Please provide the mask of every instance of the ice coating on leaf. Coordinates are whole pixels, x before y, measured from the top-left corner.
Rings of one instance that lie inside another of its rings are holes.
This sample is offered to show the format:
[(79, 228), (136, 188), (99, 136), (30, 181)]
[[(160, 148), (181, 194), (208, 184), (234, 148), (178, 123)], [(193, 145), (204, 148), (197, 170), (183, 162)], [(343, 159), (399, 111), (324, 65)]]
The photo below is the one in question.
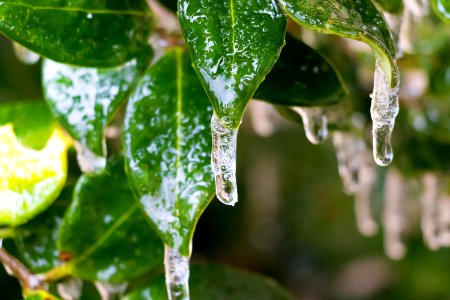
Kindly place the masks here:
[(99, 156), (94, 153), (87, 148), (83, 146), (79, 143), (75, 141), (75, 146), (77, 153), (77, 158), (78, 164), (80, 168), (83, 173), (98, 173), (104, 170), (106, 163), (107, 159), (103, 156)]
[[(372, 95), (371, 110), (373, 142), (373, 154), (376, 163), (381, 166), (387, 166), (392, 162), (393, 154), (391, 143), (391, 136), (399, 109), (398, 95), (399, 89), (399, 79), (395, 80), (396, 84), (394, 87), (391, 87), (390, 82), (381, 66), (383, 62), (379, 61), (383, 58), (377, 58), (374, 79), (374, 89)], [(398, 71), (395, 65), (396, 75), (398, 77)]]
[(189, 291), (189, 263), (190, 257), (183, 256), (182, 254), (166, 245), (164, 258), (165, 272), (166, 283), (168, 294), (169, 300), (190, 300)]
[(301, 116), (303, 123), (305, 131), (306, 136), (311, 143), (316, 145), (321, 143), (327, 139), (328, 135), (327, 117), (325, 113), (323, 108), (319, 107), (291, 107), (292, 110), (296, 112)]
[(16, 56), (22, 63), (30, 65), (36, 64), (39, 61), (40, 57), (39, 55), (31, 51), (19, 44), (14, 42), (13, 45), (14, 52)]
[(222, 203), (233, 206), (237, 203), (238, 199), (236, 179), (236, 159), (237, 137), (237, 130), (228, 128), (222, 124), (215, 114), (214, 114), (211, 120), (212, 144), (212, 148), (211, 161), (215, 177), (216, 195), (217, 197)]
[(57, 290), (60, 297), (64, 300), (75, 300), (80, 298), (83, 285), (83, 284), (82, 280), (77, 278), (72, 277), (67, 279), (66, 279), (61, 282), (57, 284)]
[(402, 239), (402, 236), (405, 230), (406, 225), (405, 208), (405, 183), (399, 172), (392, 168), (387, 174), (384, 195), (384, 207), (383, 220), (385, 232), (384, 238), (386, 255), (392, 259), (397, 260), (402, 259), (406, 253), (406, 247)]
[(137, 60), (133, 60), (120, 67), (108, 69), (84, 68), (65, 65), (46, 59), (43, 66), (43, 80), (46, 99), (54, 114), (74, 139), (78, 141), (77, 145), (78, 157), (81, 169), (85, 172), (98, 171), (105, 167), (106, 160), (105, 129), (120, 106), (126, 99), (129, 89), (139, 73)]

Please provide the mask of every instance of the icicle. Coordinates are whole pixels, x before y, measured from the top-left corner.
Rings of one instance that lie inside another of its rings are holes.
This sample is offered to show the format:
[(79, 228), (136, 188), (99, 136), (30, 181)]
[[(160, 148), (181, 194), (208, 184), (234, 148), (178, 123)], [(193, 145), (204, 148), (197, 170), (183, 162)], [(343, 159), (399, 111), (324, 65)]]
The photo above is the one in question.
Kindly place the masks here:
[(13, 45), (14, 51), (16, 56), (22, 63), (30, 65), (36, 64), (39, 61), (40, 57), (39, 55), (29, 50), (21, 45), (17, 43), (13, 43)]
[(128, 286), (128, 283), (117, 284), (102, 282), (95, 282), (95, 285), (100, 295), (101, 299), (102, 300), (117, 300), (122, 298), (125, 291)]
[(238, 201), (236, 179), (236, 158), (237, 136), (237, 129), (231, 129), (221, 124), (221, 122), (214, 113), (211, 121), (212, 139), (212, 164), (215, 176), (216, 194), (218, 199), (225, 204), (234, 206), (237, 201)]
[(400, 27), (398, 42), (398, 48), (399, 56), (403, 54), (404, 53), (412, 53), (413, 51), (413, 47), (414, 27), (414, 19), (412, 14), (410, 10), (406, 9), (405, 9), (403, 13), (402, 20)]
[(365, 236), (372, 236), (376, 234), (378, 227), (376, 222), (373, 217), (371, 200), (372, 198), (372, 192), (376, 182), (376, 171), (369, 151), (365, 151), (360, 154), (360, 165), (358, 173), (359, 182), (355, 197), (355, 211), (357, 226), (361, 234)]
[(439, 243), (437, 235), (437, 231), (438, 207), (437, 203), (439, 195), (439, 179), (435, 174), (431, 173), (426, 173), (423, 177), (422, 181), (423, 181), (424, 190), (421, 197), (422, 215), (421, 224), (422, 232), (426, 245), (431, 249), (436, 251), (439, 247)]
[(359, 180), (358, 172), (359, 172), (361, 153), (364, 149), (364, 142), (360, 139), (350, 133), (335, 131), (332, 135), (332, 141), (335, 149), (338, 162), (338, 170), (343, 182), (345, 192), (349, 195), (354, 195), (358, 188)]
[(166, 282), (167, 289), (169, 297), (169, 300), (189, 300), (189, 262), (190, 258), (182, 255), (176, 250), (166, 245), (165, 246), (165, 252), (164, 259)]
[(60, 283), (57, 284), (57, 289), (58, 293), (62, 299), (67, 300), (76, 300), (80, 298), (83, 284), (82, 280), (77, 278), (69, 278)]
[(324, 112), (324, 109), (320, 107), (291, 107), (291, 109), (298, 113), (301, 117), (303, 121), (304, 126), (306, 135), (309, 141), (313, 144), (319, 144), (324, 141), (325, 141), (328, 136), (327, 118)]
[(80, 167), (83, 173), (99, 173), (105, 168), (106, 164), (106, 157), (98, 156), (88, 149), (83, 146), (79, 143), (75, 141), (75, 146), (77, 153), (77, 160)]
[(251, 101), (246, 111), (250, 112), (252, 126), (256, 134), (263, 137), (268, 137), (272, 135), (275, 131), (275, 125), (271, 122), (270, 118), (273, 112), (273, 110), (271, 106), (261, 101)]
[(402, 240), (402, 235), (406, 226), (404, 212), (404, 206), (405, 202), (404, 195), (404, 181), (400, 174), (395, 169), (391, 169), (388, 173), (386, 179), (384, 195), (384, 214), (385, 242), (385, 251), (388, 257), (395, 260), (402, 259), (406, 253), (406, 248)]
[[(391, 142), (390, 140), (395, 121), (399, 108), (398, 98), (399, 86), (398, 71), (394, 72), (396, 77), (393, 80), (397, 82), (397, 86), (391, 89), (390, 84), (382, 67), (383, 62), (381, 58), (377, 58), (374, 80), (374, 88), (372, 96), (371, 113), (373, 124), (373, 152), (376, 163), (381, 166), (389, 165), (392, 161), (393, 157)], [(398, 68), (395, 65), (394, 68)]]

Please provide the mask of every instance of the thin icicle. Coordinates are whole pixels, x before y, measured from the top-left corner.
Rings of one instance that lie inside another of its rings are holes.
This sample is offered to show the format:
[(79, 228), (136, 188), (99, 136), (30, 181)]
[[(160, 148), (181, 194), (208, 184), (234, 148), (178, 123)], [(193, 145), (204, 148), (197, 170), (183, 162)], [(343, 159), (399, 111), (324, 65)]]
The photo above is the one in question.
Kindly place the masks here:
[(298, 113), (301, 117), (303, 122), (304, 127), (306, 136), (312, 144), (319, 144), (326, 140), (328, 136), (327, 118), (324, 112), (324, 109), (320, 107), (291, 107), (291, 109)]
[(61, 282), (57, 284), (57, 289), (58, 293), (63, 300), (76, 300), (80, 298), (83, 285), (83, 283), (81, 279), (75, 278), (72, 277), (64, 280)]
[(100, 295), (101, 299), (102, 300), (117, 300), (122, 298), (125, 291), (128, 286), (128, 283), (116, 284), (109, 283), (103, 282), (95, 282), (95, 285)]
[(388, 257), (395, 260), (402, 259), (406, 253), (406, 247), (403, 242), (402, 238), (406, 225), (406, 220), (404, 215), (405, 205), (405, 183), (399, 172), (392, 168), (388, 173), (386, 179), (384, 195), (384, 212), (383, 219), (385, 231), (385, 251)]
[(39, 55), (29, 50), (21, 45), (17, 43), (13, 43), (13, 45), (14, 51), (16, 56), (22, 63), (30, 65), (36, 64), (39, 61), (40, 57)]
[(365, 236), (372, 236), (376, 234), (378, 227), (376, 222), (373, 217), (372, 208), (372, 192), (376, 183), (376, 170), (371, 155), (369, 151), (364, 151), (360, 155), (360, 165), (358, 173), (359, 182), (355, 197), (355, 211), (357, 226), (361, 234)]
[[(382, 67), (383, 62), (381, 58), (377, 58), (374, 79), (374, 89), (372, 94), (371, 113), (373, 124), (373, 153), (375, 161), (379, 166), (387, 166), (392, 162), (393, 154), (391, 143), (391, 136), (395, 122), (395, 119), (399, 110), (398, 95), (399, 89), (399, 78), (394, 79), (397, 83), (396, 87), (392, 88)], [(397, 70), (394, 72), (397, 77)], [(397, 66), (393, 66), (396, 70)]]
[(83, 173), (98, 173), (105, 169), (106, 163), (106, 157), (99, 156), (94, 153), (77, 142), (75, 142), (75, 146), (77, 153), (77, 160), (80, 167)]
[(364, 141), (350, 133), (336, 131), (332, 133), (332, 141), (335, 149), (338, 162), (338, 170), (344, 186), (344, 191), (349, 195), (354, 195), (358, 189), (359, 181), (359, 168), (361, 161), (361, 154), (365, 149)]
[(422, 179), (424, 188), (423, 192), (421, 196), (422, 216), (421, 223), (422, 232), (426, 245), (431, 249), (436, 251), (439, 247), (437, 221), (439, 212), (437, 202), (438, 204), (439, 190), (439, 180), (436, 174), (430, 173), (426, 173)]
[(215, 177), (216, 195), (219, 200), (225, 204), (234, 206), (238, 200), (236, 178), (236, 159), (237, 137), (237, 129), (231, 129), (224, 126), (214, 113), (211, 121), (212, 139), (212, 164)]
[(165, 270), (166, 284), (169, 300), (189, 300), (189, 264), (190, 258), (184, 256), (176, 250), (166, 245), (165, 246), (165, 251), (164, 260)]

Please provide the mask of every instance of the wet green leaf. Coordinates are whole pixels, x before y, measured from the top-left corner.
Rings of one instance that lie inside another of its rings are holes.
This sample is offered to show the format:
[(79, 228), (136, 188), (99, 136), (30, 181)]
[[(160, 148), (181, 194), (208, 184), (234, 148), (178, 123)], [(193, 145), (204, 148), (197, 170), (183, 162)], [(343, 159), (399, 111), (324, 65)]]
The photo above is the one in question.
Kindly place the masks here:
[[(276, 283), (270, 279), (244, 271), (229, 267), (214, 265), (204, 265), (202, 266), (195, 266), (191, 267), (191, 273), (190, 282), (192, 299), (206, 299), (223, 300), (227, 299), (240, 300), (256, 299), (265, 300), (283, 300), (294, 299)], [(167, 294), (163, 277), (159, 277), (150, 285), (132, 292), (122, 300), (152, 300), (167, 299)]]
[(62, 64), (49, 60), (45, 60), (43, 66), (43, 84), (45, 97), (54, 114), (69, 133), (77, 141), (85, 148), (99, 157), (106, 158), (105, 133), (106, 127), (120, 106), (127, 98), (129, 89), (140, 74), (137, 64), (137, 60), (133, 60), (122, 66), (116, 68), (102, 69), (75, 67)]
[(339, 76), (327, 60), (314, 50), (302, 42), (288, 35), (286, 37), (286, 45), (282, 51), (279, 59), (265, 80), (260, 86), (253, 97), (274, 104), (293, 106), (320, 106), (334, 104), (339, 101), (341, 97), (344, 93), (344, 89), (340, 81)]
[[(18, 226), (28, 221), (49, 207), (59, 194), (64, 185), (67, 174), (67, 158), (66, 154), (70, 141), (53, 120), (45, 107), (45, 103), (35, 104), (13, 104), (0, 106), (0, 179), (0, 225)], [(39, 150), (27, 147), (26, 145), (41, 146), (43, 140), (45, 147)], [(21, 137), (20, 141), (16, 134)]]
[(118, 160), (112, 163), (108, 171), (100, 175), (94, 176), (83, 175), (79, 180), (75, 189), (73, 202), (64, 217), (59, 233), (58, 246), (60, 253), (66, 255), (67, 266), (71, 273), (82, 279), (109, 282), (122, 282), (162, 265), (162, 259), (163, 247), (160, 239), (154, 232), (134, 199), (126, 178), (122, 161)]
[(211, 136), (209, 127), (212, 110), (207, 97), (190, 63), (190, 59), (183, 49), (177, 48), (168, 53), (150, 69), (138, 85), (129, 102), (125, 119), (124, 136), (128, 175), (135, 193), (140, 202), (165, 244), (179, 251), (185, 256), (190, 256), (190, 243), (198, 219), (214, 195), (214, 182), (212, 174), (210, 153), (211, 145)]
[(278, 58), (283, 45), (286, 26), (286, 18), (280, 6), (276, 1), (268, 0), (179, 0), (179, 17), (186, 41), (188, 45), (195, 69), (213, 105), (215, 112), (223, 124), (230, 128), (237, 128), (240, 124), (245, 107), (259, 85), (270, 70)]
[(69, 1), (35, 0), (2, 0), (0, 7), (0, 32), (11, 39), (37, 53), (56, 61), (78, 65), (99, 67), (104, 66), (116, 66), (124, 63), (139, 55), (151, 55), (151, 50), (147, 42), (153, 28), (153, 16), (145, 0), (124, 0), (120, 1), (112, 0), (93, 1), (89, 0)]
[(443, 20), (447, 22), (450, 22), (450, 1), (448, 0), (432, 0), (431, 3), (434, 10), (437, 15)]
[(403, 10), (403, 1), (401, 0), (374, 0), (375, 3), (379, 4), (379, 5), (384, 11), (395, 14), (400, 14)]
[(34, 273), (41, 273), (46, 272), (60, 264), (63, 257), (60, 257), (60, 253), (57, 247), (57, 243), (59, 228), (63, 218), (64, 213), (69, 205), (73, 189), (71, 188), (65, 188), (53, 205), (42, 214), (23, 226), (18, 227), (15, 231), (15, 235), (14, 239), (18, 250), (21, 256), (23, 262), (27, 264)]
[(299, 24), (309, 29), (328, 34), (333, 34), (361, 41), (367, 43), (373, 50), (376, 55), (380, 60), (381, 66), (390, 83), (391, 87), (397, 86), (398, 82), (398, 72), (395, 61), (396, 52), (392, 36), (386, 23), (382, 15), (370, 0), (325, 0), (320, 2), (309, 0), (304, 1), (290, 0), (280, 0), (290, 17)]

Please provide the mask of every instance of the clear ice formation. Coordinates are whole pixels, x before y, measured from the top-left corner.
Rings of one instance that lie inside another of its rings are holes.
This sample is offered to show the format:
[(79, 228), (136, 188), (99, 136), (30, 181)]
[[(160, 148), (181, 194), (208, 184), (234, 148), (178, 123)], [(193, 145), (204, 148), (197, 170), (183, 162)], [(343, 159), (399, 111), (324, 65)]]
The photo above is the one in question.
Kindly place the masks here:
[(189, 264), (190, 258), (184, 256), (178, 251), (166, 245), (165, 246), (164, 263), (165, 269), (166, 283), (169, 299), (170, 300), (189, 300)]
[(84, 173), (98, 173), (104, 170), (106, 163), (106, 157), (96, 155), (91, 151), (77, 142), (75, 142), (75, 146), (77, 153), (77, 160), (81, 170)]
[(15, 54), (19, 61), (20, 61), (25, 64), (31, 65), (35, 64), (39, 61), (40, 57), (39, 55), (31, 51), (17, 43), (13, 43), (13, 46)]
[[(384, 71), (383, 71), (381, 58), (377, 58), (374, 79), (374, 89), (372, 94), (371, 111), (371, 115), (373, 123), (372, 134), (373, 132), (373, 154), (376, 163), (381, 166), (387, 166), (392, 162), (393, 154), (391, 143), (391, 136), (395, 122), (395, 119), (399, 110), (398, 95), (399, 89), (399, 79), (395, 78), (397, 85), (391, 89), (390, 83)], [(396, 77), (399, 72), (395, 71)]]
[(406, 228), (405, 205), (405, 183), (400, 173), (394, 169), (390, 169), (386, 178), (384, 196), (384, 210), (383, 219), (385, 232), (384, 236), (385, 246), (385, 251), (387, 256), (394, 260), (400, 260), (406, 255), (406, 247), (402, 239), (402, 236)]
[(305, 133), (307, 138), (311, 143), (316, 145), (321, 143), (327, 139), (328, 133), (327, 118), (323, 108), (319, 107), (291, 107), (292, 110), (298, 113), (301, 117), (304, 125)]
[(233, 206), (237, 203), (238, 199), (236, 179), (236, 160), (237, 138), (237, 129), (231, 129), (222, 124), (214, 113), (211, 120), (212, 140), (212, 165), (215, 177), (216, 195), (219, 200), (224, 204)]

